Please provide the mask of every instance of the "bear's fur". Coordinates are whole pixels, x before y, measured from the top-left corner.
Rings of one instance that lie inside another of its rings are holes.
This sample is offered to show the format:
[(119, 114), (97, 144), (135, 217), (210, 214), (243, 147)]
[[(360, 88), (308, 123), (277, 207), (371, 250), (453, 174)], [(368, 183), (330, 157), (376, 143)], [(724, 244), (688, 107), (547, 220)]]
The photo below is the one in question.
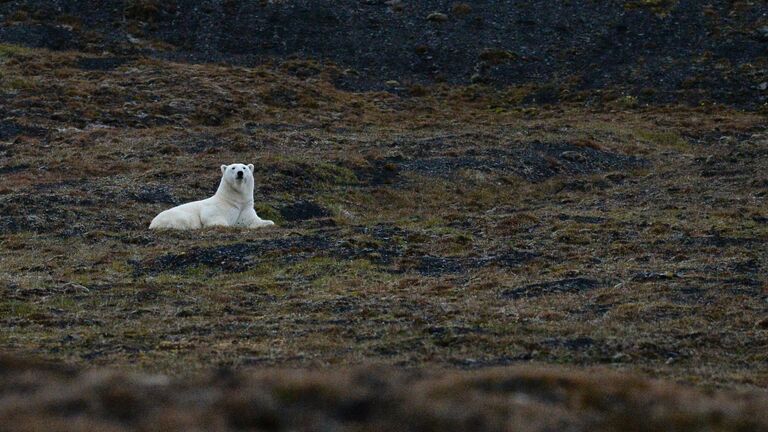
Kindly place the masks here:
[(221, 166), (222, 177), (216, 193), (210, 198), (181, 205), (162, 212), (151, 221), (149, 229), (196, 229), (215, 226), (255, 228), (274, 225), (273, 221), (260, 219), (254, 209), (254, 179), (253, 175), (254, 165), (234, 164)]

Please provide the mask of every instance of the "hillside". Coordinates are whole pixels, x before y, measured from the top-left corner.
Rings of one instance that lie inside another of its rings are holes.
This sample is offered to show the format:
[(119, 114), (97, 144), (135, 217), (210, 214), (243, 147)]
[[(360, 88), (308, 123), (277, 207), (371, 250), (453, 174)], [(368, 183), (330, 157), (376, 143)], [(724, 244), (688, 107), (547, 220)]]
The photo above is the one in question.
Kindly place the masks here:
[[(527, 87), (524, 103), (580, 102), (595, 106), (624, 97), (635, 97), (639, 103), (684, 103), (690, 105), (721, 103), (754, 109), (765, 106), (768, 96), (768, 18), (763, 1), (633, 0), (588, 1), (488, 0), (463, 3), (441, 0), (327, 0), (211, 1), (174, 0), (72, 1), (31, 0), (0, 3), (0, 15), (5, 23), (0, 29), (0, 40), (56, 50), (76, 50), (97, 54), (108, 52), (117, 57), (147, 56), (207, 63), (212, 61), (254, 66), (273, 58), (310, 58), (336, 64), (340, 68), (333, 82), (345, 90), (381, 90), (407, 94), (410, 86), (444, 82), (452, 84), (482, 83), (498, 87), (509, 86)], [(313, 74), (313, 69), (301, 69), (296, 74)]]
[[(768, 384), (768, 206), (768, 134), (761, 81), (765, 81), (764, 5), (754, 2), (709, 2), (710, 8), (694, 8), (690, 2), (557, 2), (568, 30), (594, 36), (620, 15), (628, 40), (638, 40), (642, 19), (678, 39), (666, 46), (648, 46), (644, 62), (615, 72), (613, 62), (556, 56), (572, 42), (544, 37), (558, 16), (536, 9), (537, 2), (475, 2), (467, 9), (449, 2), (198, 2), (4, 2), (0, 3), (0, 351), (0, 423), (13, 430), (40, 430), (32, 416), (77, 430), (163, 428), (155, 419), (217, 429), (263, 429), (392, 430), (419, 411), (406, 430), (504, 430), (766, 430), (765, 389)], [(146, 229), (154, 214), (177, 204), (206, 197), (216, 191), (222, 163), (255, 163), (257, 212), (278, 226), (261, 230), (215, 229), (191, 232), (157, 232)], [(380, 64), (384, 52), (428, 34), (460, 50), (433, 56), (446, 75), (439, 79), (414, 66), (411, 50)], [(498, 31), (498, 51), (488, 51), (482, 33), (470, 33), (476, 15), (510, 31)], [(697, 64), (706, 80), (700, 87), (682, 87), (667, 77), (685, 75)], [(573, 84), (562, 73), (586, 62), (594, 85)], [(521, 53), (552, 53), (551, 64), (514, 62)], [(730, 24), (711, 36), (692, 23), (704, 18)], [(373, 18), (382, 20), (377, 46), (365, 41)], [(492, 65), (477, 79), (471, 56), (484, 56)], [(617, 58), (644, 50), (611, 44)], [(346, 36), (322, 28), (322, 10), (334, 29), (344, 29)], [(62, 388), (85, 389), (85, 400), (63, 392)], [(358, 54), (356, 43), (374, 48), (379, 55)], [(522, 33), (523, 10), (536, 25)], [(696, 50), (712, 53), (704, 63), (693, 61)], [(520, 41), (540, 32), (536, 45)], [(568, 93), (552, 82), (576, 85)], [(718, 56), (730, 56), (729, 73)], [(448, 16), (425, 19), (435, 9)], [(677, 61), (662, 66), (664, 53)]]

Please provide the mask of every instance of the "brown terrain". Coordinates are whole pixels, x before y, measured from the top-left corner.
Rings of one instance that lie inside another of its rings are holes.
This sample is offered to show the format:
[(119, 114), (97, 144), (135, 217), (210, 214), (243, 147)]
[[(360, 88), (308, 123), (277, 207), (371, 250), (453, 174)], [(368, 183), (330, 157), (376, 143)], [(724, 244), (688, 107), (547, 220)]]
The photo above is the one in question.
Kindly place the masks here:
[[(482, 60), (496, 65), (471, 80), (459, 66), (446, 79), (405, 69), (385, 82), (377, 72), (351, 73), (341, 48), (337, 58), (247, 52), (224, 61), (203, 49), (190, 53), (182, 37), (207, 34), (204, 28), (170, 37), (170, 12), (150, 2), (126, 2), (126, 21), (108, 32), (97, 11), (48, 16), (41, 2), (4, 2), (0, 52), (0, 330), (0, 430), (289, 430), (768, 431), (768, 133), (764, 95), (756, 86), (768, 76), (753, 44), (760, 44), (760, 5), (739, 1), (729, 22), (750, 24), (742, 34), (750, 67), (729, 63), (729, 92), (704, 84), (647, 91), (642, 73), (628, 88), (612, 82), (559, 88), (548, 82), (509, 82), (503, 51), (481, 51)], [(259, 230), (218, 229), (184, 232), (148, 231), (149, 221), (161, 210), (214, 193), (221, 163), (255, 163), (257, 212), (278, 226)], [(677, 2), (630, 2), (618, 9), (652, 21), (675, 18)], [(450, 25), (452, 19), (486, 9), (452, 5), (443, 25), (418, 11), (422, 26)], [(34, 42), (39, 29), (71, 32), (57, 47)], [(258, 7), (297, 13), (290, 1)], [(131, 32), (132, 42), (115, 42), (117, 30)], [(560, 73), (539, 64), (541, 77)]]

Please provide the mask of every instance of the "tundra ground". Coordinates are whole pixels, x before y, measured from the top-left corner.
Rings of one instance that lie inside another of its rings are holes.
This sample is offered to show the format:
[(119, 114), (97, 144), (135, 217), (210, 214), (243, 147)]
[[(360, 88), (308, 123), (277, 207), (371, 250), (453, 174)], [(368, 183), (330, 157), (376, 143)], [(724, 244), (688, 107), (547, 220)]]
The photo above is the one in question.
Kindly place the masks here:
[[(350, 93), (333, 86), (334, 66), (291, 60), (253, 68), (175, 63), (159, 60), (99, 57), (0, 45), (2, 102), (0, 106), (0, 346), (18, 356), (34, 355), (80, 367), (102, 366), (182, 377), (216, 368), (238, 370), (270, 368), (335, 369), (376, 363), (394, 375), (421, 370), (472, 386), (476, 376), (462, 371), (493, 366), (564, 365), (555, 375), (583, 367), (599, 366), (702, 387), (763, 393), (768, 383), (768, 245), (768, 136), (763, 115), (715, 105), (697, 107), (643, 107), (620, 100), (594, 110), (582, 105), (532, 106), (519, 104), (526, 87), (499, 89), (479, 85), (422, 87), (407, 97), (384, 92)], [(221, 163), (255, 163), (257, 212), (278, 226), (259, 230), (148, 231), (149, 220), (164, 208), (212, 195), (218, 183)], [(617, 386), (634, 381), (616, 374)]]

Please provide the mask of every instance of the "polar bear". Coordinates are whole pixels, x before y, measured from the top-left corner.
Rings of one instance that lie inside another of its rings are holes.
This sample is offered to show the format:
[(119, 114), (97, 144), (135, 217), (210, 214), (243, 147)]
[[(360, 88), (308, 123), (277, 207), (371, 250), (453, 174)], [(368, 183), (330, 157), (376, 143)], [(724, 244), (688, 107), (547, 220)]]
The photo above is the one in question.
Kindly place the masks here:
[(215, 226), (256, 228), (274, 225), (273, 221), (260, 219), (254, 209), (254, 200), (253, 195), (254, 189), (253, 164), (234, 164), (230, 165), (221, 165), (222, 178), (215, 194), (210, 198), (181, 205), (162, 212), (151, 221), (149, 229), (196, 229)]

